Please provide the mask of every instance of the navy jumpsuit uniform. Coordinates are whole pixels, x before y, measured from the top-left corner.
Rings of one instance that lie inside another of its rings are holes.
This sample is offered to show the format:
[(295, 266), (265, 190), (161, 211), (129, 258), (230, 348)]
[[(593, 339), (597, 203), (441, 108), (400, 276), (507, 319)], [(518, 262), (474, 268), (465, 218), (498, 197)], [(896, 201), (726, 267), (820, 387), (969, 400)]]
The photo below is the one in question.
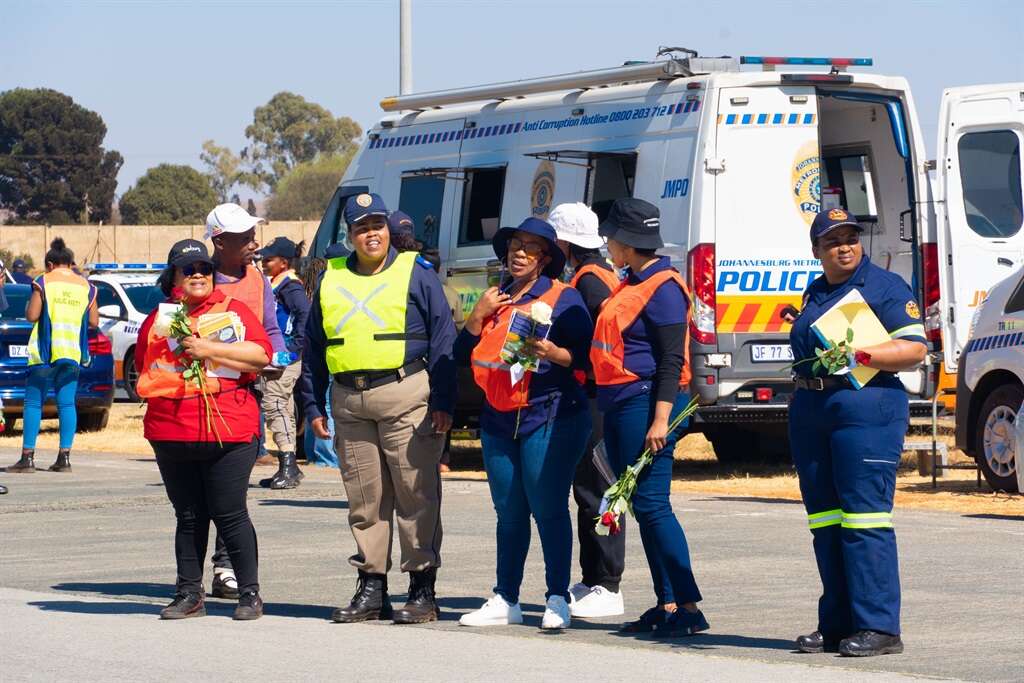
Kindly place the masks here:
[[(897, 550), (892, 515), (896, 473), (909, 420), (907, 392), (895, 373), (880, 372), (859, 391), (844, 383), (821, 391), (797, 388), (790, 407), (790, 437), (823, 590), (819, 603), (819, 630), (826, 639), (842, 639), (865, 629), (899, 636), (900, 592)], [(795, 359), (815, 358), (815, 348), (824, 348), (810, 325), (853, 289), (857, 289), (893, 339), (927, 343), (916, 300), (903, 278), (872, 264), (865, 255), (848, 281), (831, 287), (823, 275), (810, 284), (804, 296), (804, 307), (790, 334)], [(811, 378), (812, 363), (802, 363), (794, 369), (799, 376)]]

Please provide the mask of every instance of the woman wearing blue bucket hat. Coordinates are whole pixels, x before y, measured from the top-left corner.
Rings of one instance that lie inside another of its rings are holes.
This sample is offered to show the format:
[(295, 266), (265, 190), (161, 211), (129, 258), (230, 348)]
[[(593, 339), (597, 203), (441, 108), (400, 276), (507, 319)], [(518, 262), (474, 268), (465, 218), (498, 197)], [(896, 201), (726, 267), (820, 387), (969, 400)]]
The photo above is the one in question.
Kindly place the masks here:
[(475, 380), (487, 396), (480, 418), (485, 468), (497, 516), (497, 579), (493, 595), (480, 609), (462, 616), (460, 623), (466, 627), (523, 623), (518, 596), (531, 536), (530, 515), (536, 520), (545, 562), (546, 606), (541, 628), (558, 629), (569, 626), (568, 592), (573, 541), (568, 504), (569, 488), (591, 430), (591, 419), (582, 385), (576, 378), (585, 369), (593, 325), (579, 292), (557, 281), (566, 260), (556, 241), (556, 232), (547, 222), (530, 217), (515, 228), (501, 228), (492, 240), (495, 253), (508, 271), (501, 286), (484, 291), (454, 345), (457, 362), (472, 366)]

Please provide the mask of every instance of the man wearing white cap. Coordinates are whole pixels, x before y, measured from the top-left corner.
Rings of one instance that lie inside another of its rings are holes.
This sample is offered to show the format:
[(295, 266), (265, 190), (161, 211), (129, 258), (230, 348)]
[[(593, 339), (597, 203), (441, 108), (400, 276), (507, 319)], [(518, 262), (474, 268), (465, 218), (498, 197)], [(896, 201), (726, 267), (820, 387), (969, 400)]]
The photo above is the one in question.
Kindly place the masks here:
[[(271, 342), (275, 355), (288, 350), (277, 320), (275, 298), (269, 281), (262, 272), (252, 264), (259, 247), (255, 232), (256, 226), (266, 220), (251, 215), (238, 204), (226, 203), (217, 206), (208, 214), (206, 225), (206, 239), (211, 240), (214, 246), (213, 258), (216, 269), (214, 276), (215, 287), (248, 306), (262, 324)], [(215, 576), (211, 593), (216, 597), (231, 599), (237, 596), (237, 583), (226, 547), (218, 533), (213, 559)], [(283, 463), (283, 467), (289, 474), (294, 487), (302, 476), (295, 463), (295, 456), (292, 452), (290, 462)], [(264, 416), (280, 408), (275, 405), (261, 405)]]
[[(597, 408), (594, 380), (590, 375), (586, 383), (594, 426), (587, 452), (577, 467), (573, 484), (573, 493), (578, 505), (577, 529), (580, 546), (579, 560), (583, 575), (581, 581), (570, 588), (570, 611), (573, 617), (597, 618), (621, 615), (625, 609), (619, 586), (625, 563), (625, 533), (603, 536), (595, 532), (594, 519), (598, 516), (603, 493), (616, 479), (602, 454), (593, 449), (603, 437), (602, 420)], [(600, 307), (619, 283), (618, 275), (600, 252), (605, 240), (598, 235), (598, 216), (583, 203), (567, 203), (556, 206), (548, 216), (548, 221), (556, 230), (558, 242), (575, 272), (569, 284), (580, 292), (592, 319), (596, 320)]]

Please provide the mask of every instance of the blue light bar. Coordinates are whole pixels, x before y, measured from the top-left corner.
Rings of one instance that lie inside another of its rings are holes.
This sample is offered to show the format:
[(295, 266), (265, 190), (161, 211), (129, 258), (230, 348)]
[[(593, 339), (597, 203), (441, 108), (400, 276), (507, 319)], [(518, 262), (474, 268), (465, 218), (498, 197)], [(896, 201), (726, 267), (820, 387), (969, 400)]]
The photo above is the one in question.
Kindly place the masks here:
[(757, 56), (740, 56), (740, 64), (765, 65), (817, 66), (873, 66), (873, 58), (840, 58), (818, 57), (779, 57)]

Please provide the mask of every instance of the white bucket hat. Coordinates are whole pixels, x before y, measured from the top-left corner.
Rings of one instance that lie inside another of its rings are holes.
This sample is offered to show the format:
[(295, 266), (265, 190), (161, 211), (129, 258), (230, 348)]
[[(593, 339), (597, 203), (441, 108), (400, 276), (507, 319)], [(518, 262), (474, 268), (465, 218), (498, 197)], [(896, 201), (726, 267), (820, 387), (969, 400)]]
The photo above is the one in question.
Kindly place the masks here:
[(250, 215), (244, 208), (234, 203), (226, 203), (216, 206), (208, 215), (206, 221), (206, 240), (224, 233), (234, 233), (239, 234), (244, 233), (266, 220), (262, 218)]
[(564, 203), (557, 206), (550, 212), (547, 221), (555, 230), (559, 239), (586, 249), (597, 249), (605, 245), (605, 239), (598, 234), (599, 219), (594, 212), (582, 202)]

